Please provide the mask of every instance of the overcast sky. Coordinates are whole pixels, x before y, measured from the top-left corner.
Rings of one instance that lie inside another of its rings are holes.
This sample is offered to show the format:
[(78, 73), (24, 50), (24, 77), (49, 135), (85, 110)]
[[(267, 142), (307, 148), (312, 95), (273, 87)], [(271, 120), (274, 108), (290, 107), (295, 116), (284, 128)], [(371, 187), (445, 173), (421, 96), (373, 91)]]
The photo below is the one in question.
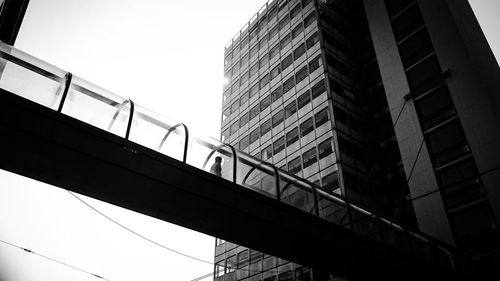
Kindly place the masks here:
[[(20, 49), (122, 96), (131, 98), (136, 102), (159, 113), (184, 122), (199, 135), (218, 137), (220, 126), (224, 46), (264, 3), (264, 1), (208, 0), (162, 0), (31, 0), (16, 45)], [(189, 280), (213, 271), (213, 266), (171, 253), (127, 232), (100, 216), (63, 190), (0, 171), (0, 239), (22, 246), (79, 267), (112, 280)], [(87, 202), (109, 216), (130, 228), (166, 246), (207, 261), (213, 261), (214, 238), (181, 229), (164, 222), (94, 200), (82, 197)], [(91, 276), (0, 243), (0, 281), (73, 280), (99, 280)], [(500, 5), (499, 0), (469, 0), (495, 53), (500, 58), (500, 36), (498, 32)]]

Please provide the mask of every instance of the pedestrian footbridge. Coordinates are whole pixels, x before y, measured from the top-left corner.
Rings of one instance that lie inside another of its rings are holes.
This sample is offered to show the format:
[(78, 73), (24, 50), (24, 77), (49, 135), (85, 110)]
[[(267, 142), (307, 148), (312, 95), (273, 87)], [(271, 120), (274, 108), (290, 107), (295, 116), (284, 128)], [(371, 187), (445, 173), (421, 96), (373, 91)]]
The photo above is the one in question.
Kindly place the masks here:
[[(312, 184), (213, 139), (202, 139), (192, 136), (184, 124), (169, 121), (136, 104), (132, 100), (118, 96), (58, 68), (2, 43), (0, 47), (0, 143), (2, 148), (0, 168), (188, 228), (352, 280), (460, 280), (464, 279), (479, 280), (485, 271), (476, 260), (448, 245), (346, 201), (343, 197), (323, 192)], [(220, 177), (208, 172), (217, 155), (223, 158), (222, 173)]]

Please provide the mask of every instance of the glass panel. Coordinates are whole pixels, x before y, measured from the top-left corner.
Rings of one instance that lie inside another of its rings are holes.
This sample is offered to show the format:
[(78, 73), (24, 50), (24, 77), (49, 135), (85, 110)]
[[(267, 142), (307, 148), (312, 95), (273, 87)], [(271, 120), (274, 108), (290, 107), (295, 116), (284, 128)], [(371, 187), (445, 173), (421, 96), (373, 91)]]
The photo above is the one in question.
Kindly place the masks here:
[(410, 8), (406, 9), (403, 13), (399, 14), (396, 18), (392, 20), (392, 25), (394, 34), (398, 42), (410, 34), (423, 25), (423, 22), (418, 5), (414, 3)]
[(135, 104), (134, 107), (134, 113), (130, 133), (129, 140), (154, 150), (158, 150), (165, 133), (177, 123), (170, 121), (164, 121), (169, 120), (139, 105)]
[(276, 176), (273, 167), (269, 164), (265, 164), (254, 158), (244, 153), (240, 153), (238, 158), (237, 173), (237, 183), (267, 196), (274, 198), (276, 198)]
[(399, 46), (400, 55), (405, 68), (409, 67), (434, 51), (427, 31), (424, 27), (417, 32), (402, 42)]
[(379, 218), (370, 213), (351, 204), (352, 222), (355, 231), (359, 233), (379, 241), (382, 241), (380, 234), (381, 234), (380, 223)]
[(443, 85), (431, 93), (415, 101), (415, 105), (420, 116), (423, 129), (428, 129), (450, 118), (456, 114), (456, 112), (447, 87)]
[(72, 82), (62, 112), (65, 114), (97, 127), (111, 132), (122, 137), (125, 136), (129, 117), (130, 105), (127, 99), (116, 95), (86, 81), (77, 77), (73, 76)]
[(348, 225), (348, 215), (346, 203), (341, 199), (326, 193), (320, 190), (317, 190), (318, 200), (319, 216), (324, 219), (337, 224), (342, 225)]
[(280, 201), (312, 214), (316, 214), (315, 207), (314, 194), (312, 185), (300, 179), (284, 173), (280, 172)]
[(163, 136), (159, 145), (158, 150), (161, 153), (178, 160), (183, 161), (185, 145), (186, 141), (186, 134), (185, 129), (182, 125), (177, 125), (168, 129), (164, 129)]
[(442, 72), (438, 61), (435, 55), (433, 55), (411, 68), (407, 73), (408, 82), (412, 91), (414, 91), (417, 96), (422, 93), (428, 90), (434, 86), (442, 80)]
[[(205, 140), (201, 140), (190, 136), (189, 140), (187, 156), (187, 163), (192, 166), (215, 174), (215, 170), (218, 170), (217, 166), (220, 166), (221, 175), (220, 176), (226, 180), (233, 181), (233, 176), (234, 156), (230, 147), (213, 139)], [(216, 164), (216, 157), (221, 157), (220, 164)]]

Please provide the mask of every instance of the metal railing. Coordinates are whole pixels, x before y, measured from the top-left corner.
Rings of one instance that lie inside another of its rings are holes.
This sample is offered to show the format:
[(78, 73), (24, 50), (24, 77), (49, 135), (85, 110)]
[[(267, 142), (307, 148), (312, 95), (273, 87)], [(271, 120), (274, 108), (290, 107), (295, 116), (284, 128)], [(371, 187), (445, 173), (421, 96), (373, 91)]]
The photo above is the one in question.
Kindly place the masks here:
[(213, 139), (201, 139), (190, 135), (188, 127), (181, 123), (165, 121), (166, 119), (134, 103), (129, 99), (114, 94), (69, 73), (5, 44), (0, 42), (0, 88), (109, 132), (210, 173), (210, 165), (217, 156), (222, 157), (221, 178), (245, 187), (333, 223), (369, 237), (385, 245), (434, 264), (453, 270), (464, 268), (468, 262), (475, 261), (462, 252), (447, 244), (418, 231), (392, 221), (390, 219), (352, 204), (340, 195), (326, 193), (311, 183), (237, 150), (232, 146)]

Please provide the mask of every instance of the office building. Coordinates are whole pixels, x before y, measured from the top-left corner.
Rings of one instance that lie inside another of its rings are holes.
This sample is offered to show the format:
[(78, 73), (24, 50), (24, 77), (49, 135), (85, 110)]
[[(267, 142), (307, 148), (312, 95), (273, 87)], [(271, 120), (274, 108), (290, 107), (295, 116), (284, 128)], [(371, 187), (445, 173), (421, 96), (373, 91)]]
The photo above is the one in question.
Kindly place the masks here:
[[(266, 4), (226, 46), (224, 70), (226, 81), (223, 92), (221, 139), (242, 151), (273, 164), (321, 187), (325, 191), (342, 195), (352, 202), (371, 208), (487, 260), (498, 260), (499, 251), (500, 195), (495, 183), (500, 180), (500, 149), (495, 144), (500, 143), (500, 90), (500, 73), (494, 57), (466, 0), (366, 0), (362, 1), (342, 0), (275, 0)], [(217, 266), (215, 280), (329, 280), (330, 276), (221, 240), (217, 240), (215, 262)], [(254, 230), (257, 235), (266, 235), (264, 230)]]

